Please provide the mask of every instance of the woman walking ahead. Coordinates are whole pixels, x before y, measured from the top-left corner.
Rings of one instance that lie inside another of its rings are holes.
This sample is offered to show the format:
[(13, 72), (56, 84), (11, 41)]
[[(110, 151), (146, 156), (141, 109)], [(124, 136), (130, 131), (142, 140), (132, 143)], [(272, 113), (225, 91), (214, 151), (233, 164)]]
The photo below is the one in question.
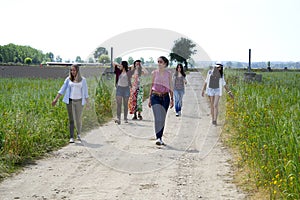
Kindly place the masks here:
[(215, 65), (213, 69), (208, 71), (206, 79), (203, 87), (202, 94), (203, 98), (206, 90), (206, 93), (209, 97), (210, 98), (212, 122), (213, 125), (217, 125), (218, 109), (219, 100), (222, 95), (222, 87), (224, 86), (225, 89), (230, 96), (232, 98), (233, 98), (233, 94), (232, 93), (228, 88), (225, 81), (223, 71), (223, 65), (219, 63)]
[(143, 109), (142, 107), (144, 90), (143, 91), (142, 79), (142, 75), (144, 75), (148, 74), (147, 70), (142, 68), (141, 64), (141, 60), (135, 60), (133, 64), (132, 77), (133, 81), (132, 82), (132, 86), (130, 92), (130, 96), (128, 105), (129, 107), (130, 114), (134, 114), (132, 120), (136, 120), (138, 119), (142, 120), (143, 118), (141, 114), (141, 113)]
[(174, 86), (174, 93), (175, 105), (175, 109), (176, 115), (177, 117), (181, 115), (182, 105), (182, 101), (185, 90), (185, 85), (187, 82), (185, 78), (186, 76), (185, 72), (184, 72), (182, 64), (178, 64), (176, 68), (176, 70), (173, 78)]
[(88, 89), (86, 79), (80, 75), (79, 65), (72, 65), (70, 69), (70, 71), (69, 76), (65, 79), (64, 83), (58, 92), (57, 96), (55, 98), (52, 102), (52, 106), (55, 106), (59, 98), (64, 94), (63, 102), (66, 103), (67, 110), (69, 119), (70, 141), (70, 143), (74, 143), (74, 121), (76, 126), (77, 132), (77, 136), (78, 140), (81, 140), (80, 136), (81, 134), (82, 121), (81, 116), (82, 118), (82, 112), (83, 108), (86, 103), (88, 104)]
[(154, 116), (155, 129), (156, 137), (156, 145), (165, 145), (162, 139), (165, 125), (165, 121), (167, 113), (168, 107), (172, 108), (174, 104), (173, 101), (173, 96), (172, 79), (171, 72), (165, 69), (169, 66), (169, 61), (166, 57), (162, 56), (158, 58), (158, 69), (152, 72), (152, 82), (150, 90), (150, 96), (148, 106), (152, 108)]
[(116, 95), (117, 107), (117, 119), (114, 121), (118, 124), (121, 124), (121, 112), (122, 102), (123, 100), (124, 114), (124, 122), (127, 123), (128, 123), (128, 117), (127, 119), (128, 111), (128, 100), (130, 95), (131, 79), (131, 73), (128, 69), (128, 62), (126, 61), (122, 61), (121, 64), (114, 63), (114, 66), (118, 68), (120, 71), (119, 75), (120, 76), (116, 77), (117, 81)]

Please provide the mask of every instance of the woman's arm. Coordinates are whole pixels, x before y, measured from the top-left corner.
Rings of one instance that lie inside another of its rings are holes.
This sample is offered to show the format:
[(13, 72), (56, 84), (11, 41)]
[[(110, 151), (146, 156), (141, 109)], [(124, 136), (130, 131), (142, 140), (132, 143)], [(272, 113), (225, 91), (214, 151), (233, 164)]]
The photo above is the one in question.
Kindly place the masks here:
[(205, 92), (207, 85), (207, 83), (205, 81), (202, 91), (202, 97), (204, 97)]
[(152, 71), (152, 79), (149, 92), (149, 98), (148, 107), (151, 108), (152, 104), (151, 103), (152, 89), (154, 82), (154, 74)]
[(169, 83), (170, 89), (169, 94), (170, 92), (170, 99), (171, 99), (170, 103), (170, 107), (171, 109), (174, 105), (174, 101), (173, 96), (174, 98), (173, 93), (173, 87), (174, 89), (173, 85), (172, 76), (170, 73), (169, 79)]

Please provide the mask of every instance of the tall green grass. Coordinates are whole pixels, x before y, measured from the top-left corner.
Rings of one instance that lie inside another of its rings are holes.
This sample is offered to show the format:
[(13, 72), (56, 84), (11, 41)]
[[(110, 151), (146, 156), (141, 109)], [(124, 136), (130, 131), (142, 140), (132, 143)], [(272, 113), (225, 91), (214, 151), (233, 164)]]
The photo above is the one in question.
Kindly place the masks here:
[[(64, 79), (39, 79), (17, 78), (0, 78), (0, 85), (0, 160), (0, 179), (16, 169), (19, 166), (35, 158), (42, 156), (47, 152), (54, 150), (67, 144), (69, 138), (68, 121), (68, 117), (65, 104), (60, 100), (54, 108), (51, 103), (63, 83)], [(91, 105), (89, 110), (85, 109), (83, 113), (83, 131), (87, 131), (99, 125), (97, 121), (97, 117), (94, 110), (94, 93), (96, 86), (96, 80), (92, 78), (88, 80)]]
[(226, 70), (226, 77), (235, 95), (235, 101), (228, 99), (226, 106), (226, 117), (227, 121), (226, 128), (232, 134), (231, 143), (238, 147), (240, 151), (242, 165), (250, 167), (251, 171), (250, 176), (254, 178), (257, 187), (267, 189), (269, 192), (270, 199), (300, 199), (300, 183), (299, 179), (300, 175), (300, 124), (300, 73), (284, 72), (263, 73), (263, 82), (244, 82), (242, 73), (234, 71)]

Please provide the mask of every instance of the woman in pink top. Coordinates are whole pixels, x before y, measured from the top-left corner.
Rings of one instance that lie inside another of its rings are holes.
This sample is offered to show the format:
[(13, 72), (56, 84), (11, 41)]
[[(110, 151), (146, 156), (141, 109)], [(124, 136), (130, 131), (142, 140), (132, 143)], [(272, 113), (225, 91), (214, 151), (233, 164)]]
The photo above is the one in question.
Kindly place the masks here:
[(158, 59), (158, 69), (153, 71), (152, 74), (152, 82), (150, 90), (150, 96), (148, 106), (152, 108), (154, 116), (155, 127), (156, 139), (156, 144), (159, 145), (164, 145), (164, 143), (162, 139), (167, 111), (169, 107), (172, 108), (174, 104), (173, 99), (172, 77), (170, 71), (166, 70), (169, 64), (169, 60), (165, 57), (161, 55)]

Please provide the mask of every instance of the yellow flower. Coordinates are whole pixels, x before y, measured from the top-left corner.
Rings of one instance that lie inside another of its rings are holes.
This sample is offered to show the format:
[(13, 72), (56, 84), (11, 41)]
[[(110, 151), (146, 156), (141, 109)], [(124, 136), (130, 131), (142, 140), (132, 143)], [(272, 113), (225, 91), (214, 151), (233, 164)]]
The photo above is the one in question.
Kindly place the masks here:
[(278, 192), (275, 190), (272, 192), (275, 194)]
[(275, 186), (277, 184), (277, 180), (275, 180), (274, 183)]

